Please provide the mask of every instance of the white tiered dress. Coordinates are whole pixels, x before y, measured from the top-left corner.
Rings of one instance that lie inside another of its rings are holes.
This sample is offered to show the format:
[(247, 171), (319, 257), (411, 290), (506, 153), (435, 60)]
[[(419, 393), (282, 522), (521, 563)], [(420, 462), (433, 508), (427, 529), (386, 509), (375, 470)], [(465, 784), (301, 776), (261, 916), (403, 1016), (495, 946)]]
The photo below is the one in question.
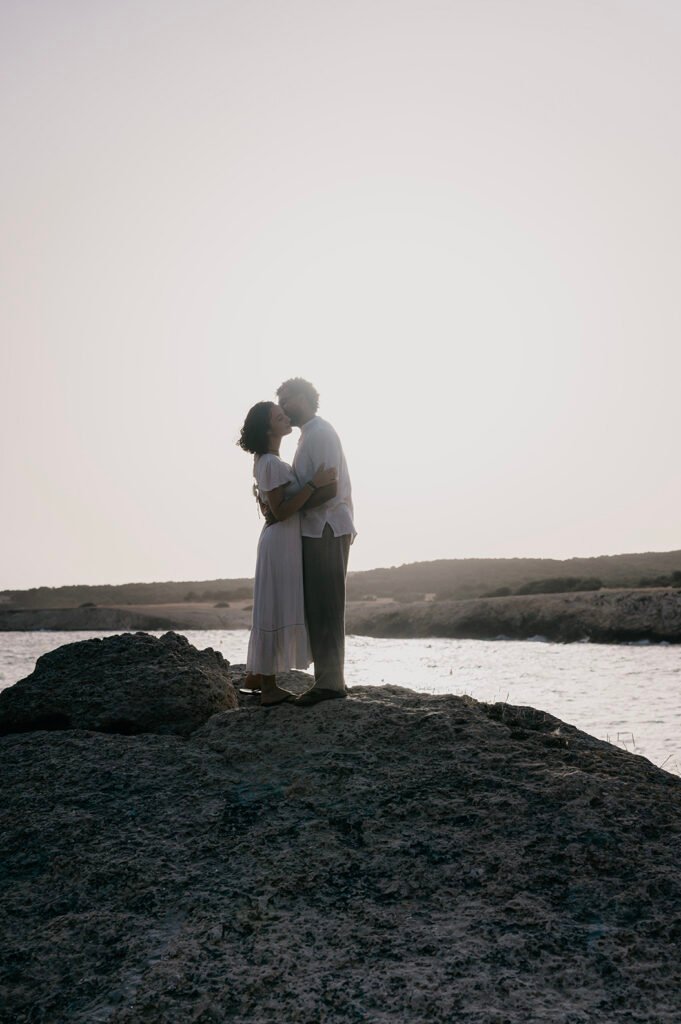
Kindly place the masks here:
[[(302, 546), (299, 517), (298, 512), (286, 520), (263, 527), (257, 549), (252, 624), (247, 657), (247, 671), (271, 675), (294, 668), (306, 669), (312, 661), (304, 609)], [(283, 484), (297, 482), (293, 469), (276, 455), (267, 454), (254, 457), (254, 476), (263, 502), (266, 493)]]

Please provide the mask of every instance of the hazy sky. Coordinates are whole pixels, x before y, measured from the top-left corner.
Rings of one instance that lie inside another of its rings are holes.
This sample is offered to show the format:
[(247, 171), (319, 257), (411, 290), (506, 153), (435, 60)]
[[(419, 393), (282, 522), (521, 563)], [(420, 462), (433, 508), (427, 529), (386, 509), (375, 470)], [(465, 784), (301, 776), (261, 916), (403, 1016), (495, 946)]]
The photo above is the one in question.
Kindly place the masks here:
[(251, 576), (260, 524), (250, 492), (251, 459), (234, 446), (245, 411), (290, 375), (308, 376), (322, 393), (321, 411), (342, 436), (352, 476), (359, 534), (351, 554), (351, 570), (448, 556), (563, 556), (681, 548), (681, 5), (675, 0), (227, 0), (5, 0), (0, 7), (2, 159), (0, 166), (0, 376), (1, 484), (0, 587)]

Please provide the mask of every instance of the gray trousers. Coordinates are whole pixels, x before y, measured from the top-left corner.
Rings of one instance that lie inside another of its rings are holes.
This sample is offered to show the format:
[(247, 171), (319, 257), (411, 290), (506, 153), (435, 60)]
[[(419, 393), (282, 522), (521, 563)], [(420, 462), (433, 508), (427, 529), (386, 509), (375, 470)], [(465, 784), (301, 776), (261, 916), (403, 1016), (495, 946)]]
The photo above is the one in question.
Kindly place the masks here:
[(305, 611), (314, 665), (315, 686), (325, 689), (344, 691), (345, 609), (345, 585), (351, 537), (347, 535), (336, 537), (327, 523), (321, 538), (302, 537)]

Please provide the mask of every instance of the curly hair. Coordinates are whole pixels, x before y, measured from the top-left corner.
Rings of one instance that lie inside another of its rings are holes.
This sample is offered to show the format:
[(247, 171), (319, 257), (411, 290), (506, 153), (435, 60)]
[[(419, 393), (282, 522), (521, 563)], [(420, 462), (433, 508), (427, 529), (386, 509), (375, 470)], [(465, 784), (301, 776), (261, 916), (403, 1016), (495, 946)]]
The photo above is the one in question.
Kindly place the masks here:
[(304, 396), (311, 404), (316, 414), (319, 404), (319, 394), (313, 384), (301, 377), (296, 377), (287, 380), (280, 385), (276, 393), (278, 398), (284, 389), (290, 389), (295, 392)]
[(255, 404), (249, 411), (246, 416), (237, 445), (247, 452), (254, 454), (266, 454), (270, 446), (269, 433), (272, 410), (276, 407), (275, 403), (270, 401), (263, 401)]

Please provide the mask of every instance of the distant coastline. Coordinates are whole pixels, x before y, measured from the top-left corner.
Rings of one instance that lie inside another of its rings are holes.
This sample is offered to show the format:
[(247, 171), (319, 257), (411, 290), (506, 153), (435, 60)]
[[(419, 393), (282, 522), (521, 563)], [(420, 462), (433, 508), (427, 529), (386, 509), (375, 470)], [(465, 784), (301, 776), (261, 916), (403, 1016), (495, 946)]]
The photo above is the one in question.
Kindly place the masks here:
[[(352, 602), (388, 598), (405, 603), (418, 602), (430, 598), (439, 601), (544, 593), (621, 588), (657, 588), (668, 585), (681, 587), (681, 550), (562, 559), (536, 558), (483, 558), (443, 559), (361, 571), (349, 571), (347, 583), (348, 600)], [(0, 610), (46, 609), (103, 606), (117, 608), (163, 606), (181, 604), (202, 604), (222, 608), (252, 599), (253, 578), (222, 578), (201, 581), (133, 582), (122, 584), (43, 586), (20, 590), (0, 589)]]
[[(681, 642), (681, 550), (559, 560), (533, 558), (449, 559), (348, 573), (347, 633), (379, 637), (443, 637), (467, 639), (527, 639), (539, 635), (558, 642)], [(138, 631), (248, 629), (251, 623), (252, 578), (50, 587), (0, 591), (0, 631)]]
[[(403, 638), (442, 637), (465, 639), (527, 639), (538, 636), (557, 642), (589, 641), (607, 643), (636, 642), (640, 641), (681, 643), (681, 591), (677, 588), (626, 588), (595, 591), (480, 598), (465, 600), (401, 602), (387, 598), (348, 602), (346, 625), (348, 634)], [(0, 631), (138, 631), (210, 629), (249, 629), (251, 602), (243, 598), (222, 608), (208, 602), (177, 602), (170, 604), (30, 609), (0, 609)]]

